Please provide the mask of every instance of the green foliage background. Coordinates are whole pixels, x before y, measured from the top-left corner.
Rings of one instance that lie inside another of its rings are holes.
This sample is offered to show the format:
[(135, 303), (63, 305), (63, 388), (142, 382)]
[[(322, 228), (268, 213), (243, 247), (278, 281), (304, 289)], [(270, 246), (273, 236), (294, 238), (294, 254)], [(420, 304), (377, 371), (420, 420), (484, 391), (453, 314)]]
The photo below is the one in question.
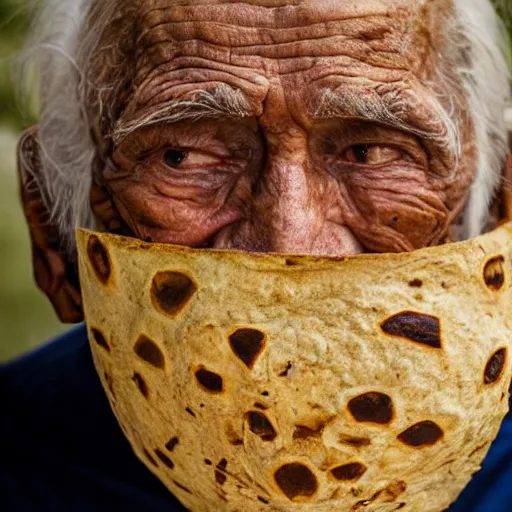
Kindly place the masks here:
[(0, 0), (0, 362), (7, 360), (35, 347), (64, 329), (55, 316), (49, 303), (35, 287), (32, 276), (31, 260), (27, 229), (24, 222), (18, 197), (18, 189), (15, 168), (15, 152), (16, 140), (21, 130), (33, 121), (22, 115), (17, 105), (14, 85), (11, 78), (13, 63), (16, 53), (22, 45), (31, 12), (26, 8), (20, 9), (21, 0)]
[[(28, 2), (21, 0), (0, 0), (0, 361), (9, 359), (39, 344), (65, 328), (56, 319), (49, 305), (33, 284), (27, 230), (24, 223), (19, 203), (15, 170), (15, 144), (19, 132), (34, 120), (24, 117), (17, 106), (14, 83), (10, 77), (14, 58), (23, 41), (32, 14)], [(506, 25), (511, 36), (511, 57), (512, 55), (512, 0), (494, 0), (495, 4)]]

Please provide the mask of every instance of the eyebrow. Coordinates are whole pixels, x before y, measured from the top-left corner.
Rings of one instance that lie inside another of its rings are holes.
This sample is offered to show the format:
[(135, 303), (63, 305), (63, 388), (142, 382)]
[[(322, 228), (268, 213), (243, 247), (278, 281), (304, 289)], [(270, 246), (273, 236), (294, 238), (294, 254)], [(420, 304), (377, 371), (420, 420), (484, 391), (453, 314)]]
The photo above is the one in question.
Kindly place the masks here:
[(181, 97), (169, 100), (156, 109), (152, 106), (127, 119), (121, 118), (116, 125), (111, 136), (113, 141), (116, 145), (125, 137), (140, 128), (160, 123), (174, 123), (186, 120), (196, 121), (205, 118), (215, 118), (224, 117), (241, 118), (255, 116), (254, 112), (242, 91), (226, 85), (222, 85), (211, 89), (201, 89), (192, 91)]
[(415, 135), (424, 140), (431, 140), (448, 150), (452, 157), (458, 160), (461, 153), (461, 146), (459, 132), (456, 123), (452, 120), (453, 113), (446, 110), (435, 96), (425, 89), (417, 90), (411, 87), (401, 91), (401, 96), (395, 89), (389, 88), (387, 93), (378, 93), (375, 89), (363, 91), (352, 88), (325, 89), (321, 92), (314, 109), (310, 114), (313, 119), (357, 119), (377, 123), (405, 132)]

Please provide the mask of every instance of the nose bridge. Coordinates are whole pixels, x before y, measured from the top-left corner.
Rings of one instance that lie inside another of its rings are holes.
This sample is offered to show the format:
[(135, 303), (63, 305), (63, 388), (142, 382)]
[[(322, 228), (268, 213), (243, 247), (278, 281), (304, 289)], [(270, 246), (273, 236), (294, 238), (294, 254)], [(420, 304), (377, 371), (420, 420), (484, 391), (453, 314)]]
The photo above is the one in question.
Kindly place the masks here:
[(258, 188), (258, 193), (255, 197), (255, 214), (258, 220), (258, 224), (265, 226), (266, 238), (271, 246), (270, 250), (278, 252), (301, 252), (308, 251), (318, 235), (319, 224), (318, 217), (322, 205), (315, 202), (317, 195), (312, 188), (311, 177), (308, 172), (303, 150), (299, 150), (293, 153), (287, 150), (285, 143), (276, 146), (269, 151), (265, 170)]

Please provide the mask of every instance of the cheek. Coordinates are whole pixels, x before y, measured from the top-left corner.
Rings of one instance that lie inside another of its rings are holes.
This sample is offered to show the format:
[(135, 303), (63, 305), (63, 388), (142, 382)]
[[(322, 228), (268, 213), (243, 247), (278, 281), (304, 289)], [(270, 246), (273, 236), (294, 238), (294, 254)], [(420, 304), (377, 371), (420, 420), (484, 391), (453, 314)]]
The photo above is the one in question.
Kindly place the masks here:
[(220, 229), (240, 218), (245, 201), (241, 199), (251, 189), (243, 178), (235, 184), (230, 184), (213, 191), (200, 186), (174, 186), (158, 180), (152, 180), (148, 178), (137, 182), (126, 180), (119, 181), (111, 186), (114, 201), (122, 218), (138, 238), (149, 238), (156, 242), (170, 243), (194, 246), (201, 245)]
[[(355, 220), (352, 227), (356, 233), (361, 231), (364, 226), (370, 226), (373, 233), (381, 234), (383, 230), (391, 231), (405, 240), (411, 249), (419, 248), (429, 244), (446, 229), (449, 218), (449, 210), (442, 199), (443, 195), (441, 191), (433, 190), (422, 172), (409, 170), (405, 173), (397, 173), (389, 172), (387, 176), (370, 176), (353, 175), (347, 181), (347, 189), (359, 216), (363, 218), (365, 222)], [(374, 240), (370, 245), (380, 244), (383, 240)], [(393, 252), (393, 246), (385, 249)], [(379, 252), (384, 249), (379, 245)]]

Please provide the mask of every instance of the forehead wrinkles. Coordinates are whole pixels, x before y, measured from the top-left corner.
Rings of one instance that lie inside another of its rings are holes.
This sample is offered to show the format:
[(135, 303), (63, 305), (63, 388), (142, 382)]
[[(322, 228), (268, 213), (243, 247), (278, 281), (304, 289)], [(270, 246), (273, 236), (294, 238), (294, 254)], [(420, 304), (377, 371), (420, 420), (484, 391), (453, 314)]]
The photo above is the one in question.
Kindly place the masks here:
[(412, 11), (428, 4), (437, 3), (439, 0), (366, 0), (357, 2), (344, 0), (250, 0), (144, 0), (138, 0), (140, 16), (144, 23), (168, 18), (177, 21), (193, 20), (200, 21), (224, 20), (228, 19), (233, 23), (240, 26), (249, 26), (281, 28), (324, 21), (329, 21), (342, 18), (347, 19), (373, 15), (391, 14), (398, 11)]
[[(168, 1), (156, 0), (149, 4), (145, 2), (141, 8), (139, 25), (140, 29), (137, 45), (137, 80), (139, 84), (159, 73), (158, 67), (180, 57), (195, 57), (218, 63), (249, 68), (266, 67), (261, 59), (272, 59), (284, 62), (288, 59), (326, 57), (355, 54), (357, 59), (379, 66), (391, 68), (410, 67), (410, 56), (404, 50), (412, 28), (417, 24), (418, 3), (414, 1), (414, 7), (404, 8), (410, 2), (371, 0), (365, 2), (321, 1), (315, 0), (314, 9), (308, 0), (272, 8), (251, 4), (202, 3), (191, 5), (177, 5)], [(266, 2), (273, 5), (277, 2)]]
[[(357, 77), (382, 76), (392, 72), (384, 81), (400, 79), (400, 75), (419, 72), (426, 73), (426, 58), (433, 59), (430, 11), (445, 5), (451, 5), (451, 0), (404, 1), (370, 0), (364, 2), (326, 1), (270, 2), (263, 5), (259, 2), (195, 2), (189, 6), (186, 2), (163, 0), (144, 1), (139, 3), (138, 32), (135, 63), (136, 69), (133, 94), (126, 114), (135, 114), (141, 109), (155, 107), (181, 93), (226, 84), (247, 94), (257, 103), (264, 100), (267, 88), (265, 77), (277, 74), (292, 74), (313, 68), (329, 72), (328, 68)], [(433, 26), (436, 33), (444, 31), (444, 22)], [(314, 78), (314, 69), (306, 76)]]

